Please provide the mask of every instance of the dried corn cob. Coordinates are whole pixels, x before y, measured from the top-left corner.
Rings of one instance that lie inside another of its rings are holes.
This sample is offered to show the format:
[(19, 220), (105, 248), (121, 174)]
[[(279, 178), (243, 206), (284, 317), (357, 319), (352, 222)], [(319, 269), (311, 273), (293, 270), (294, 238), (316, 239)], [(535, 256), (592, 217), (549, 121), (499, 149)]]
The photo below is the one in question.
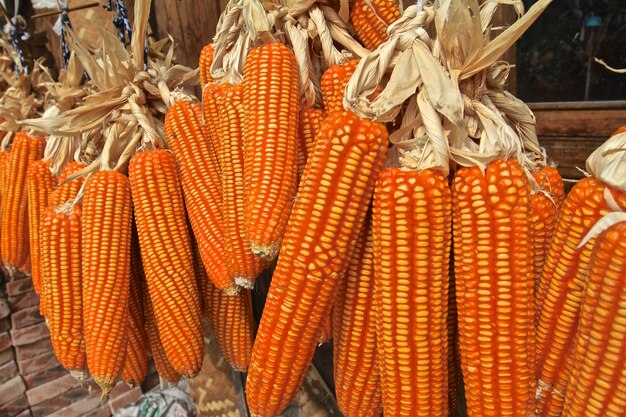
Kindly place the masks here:
[(158, 373), (160, 377), (171, 383), (175, 383), (180, 380), (181, 376), (172, 366), (169, 362), (166, 356), (160, 339), (152, 304), (146, 288), (146, 283), (142, 282), (143, 286), (144, 301), (143, 305), (146, 328), (146, 332), (149, 349), (153, 358)]
[(233, 278), (228, 271), (225, 255), (221, 207), (221, 183), (216, 154), (207, 138), (206, 128), (201, 121), (201, 109), (198, 104), (185, 101), (177, 101), (168, 111), (165, 122), (165, 131), (168, 143), (178, 160), (186, 207), (203, 262), (212, 281), (219, 288), (234, 294), (238, 291)]
[(46, 277), (46, 287), (44, 303), (54, 352), (62, 366), (70, 371), (74, 377), (80, 380), (86, 380), (88, 375), (86, 371), (86, 355), (85, 340), (83, 330), (83, 297), (81, 263), (81, 220), (82, 214), (80, 206), (67, 206), (45, 209), (41, 219), (41, 274)]
[(353, 59), (345, 62), (341, 64), (330, 66), (324, 73), (321, 79), (321, 89), (324, 106), (327, 114), (340, 111), (344, 111), (343, 101), (344, 97), (344, 90), (356, 68), (360, 59)]
[(569, 377), (569, 383), (562, 417), (623, 417), (626, 413), (626, 347), (626, 339), (624, 335), (624, 326), (626, 322), (626, 269), (623, 264), (626, 257), (626, 222), (614, 225), (597, 237), (588, 267), (587, 282), (581, 304), (579, 325), (576, 337), (572, 371)]
[(626, 125), (620, 127), (611, 134), (611, 137), (618, 135), (622, 133), (626, 132)]
[(400, 17), (400, 11), (397, 0), (355, 0), (351, 12), (350, 20), (359, 38), (365, 47), (371, 50), (375, 49), (382, 43), (389, 38), (386, 32), (388, 26)]
[(140, 385), (144, 379), (147, 373), (147, 339), (143, 303), (142, 282), (145, 278), (143, 272), (141, 259), (137, 236), (134, 230), (131, 239), (131, 271), (128, 316), (128, 341), (126, 353), (126, 360), (122, 374), (122, 380), (132, 387)]
[[(379, 175), (374, 196), (373, 227), (377, 342), (380, 362), (384, 414), (395, 416), (442, 416), (448, 413), (448, 344), (447, 313), (451, 232), (451, 195), (446, 177), (439, 170), (405, 171), (396, 168), (387, 168)], [(408, 385), (410, 390), (401, 389)]]
[[(207, 306), (210, 299), (210, 294), (208, 291), (208, 283), (210, 279), (207, 274), (200, 255), (197, 243), (193, 237), (193, 233), (190, 233), (193, 258), (194, 274), (195, 274), (202, 314), (205, 318), (208, 314)], [(191, 231), (191, 226), (188, 227)]]
[[(73, 161), (67, 164), (62, 170), (58, 180), (58, 185), (51, 193), (49, 197), (49, 207), (58, 207), (63, 205), (69, 201), (74, 200), (83, 184), (85, 178), (81, 177), (77, 178), (70, 182), (66, 182), (67, 178), (72, 174), (85, 167), (84, 165)], [(42, 281), (40, 303), (40, 314), (45, 317), (45, 283), (42, 276)]]
[(0, 151), (0, 203), (2, 202), (1, 198), (5, 196), (6, 190), (6, 182), (8, 174), (8, 168), (10, 153), (9, 151)]
[(222, 204), (224, 235), (224, 245), (226, 249), (229, 274), (234, 277), (236, 284), (244, 288), (252, 289), (256, 278), (262, 271), (266, 265), (266, 261), (254, 255), (251, 250), (250, 239), (247, 238), (244, 225), (244, 172), (242, 128), (244, 115), (242, 97), (243, 85), (236, 85), (224, 92), (220, 105), (219, 117), (221, 122), (221, 152), (218, 156), (222, 170)]
[[(558, 209), (555, 202), (552, 199), (541, 192), (531, 195), (531, 223), (533, 246), (533, 272), (535, 280), (535, 288), (539, 288), (543, 271), (545, 261), (549, 246), (552, 239), (558, 218)], [(538, 314), (538, 307), (536, 303), (535, 308)]]
[(235, 296), (228, 296), (218, 289), (209, 281), (206, 281), (208, 294), (207, 307), (208, 317), (222, 352), (233, 369), (240, 372), (245, 372), (248, 368), (254, 339), (252, 315), (251, 292), (245, 289)]
[(129, 173), (142, 261), (146, 277), (147, 287), (152, 303), (161, 341), (168, 360), (175, 369), (185, 377), (194, 377), (199, 371), (202, 364), (204, 344), (202, 333), (200, 303), (194, 275), (191, 244), (188, 232), (184, 203), (175, 156), (168, 151), (160, 149), (135, 154), (130, 160)]
[(322, 122), (325, 117), (324, 113), (321, 109), (307, 108), (299, 111), (299, 131), (297, 155), (297, 169), (299, 178), (302, 176), (306, 163), (312, 148), (315, 137), (320, 128)]
[(319, 339), (323, 317), (329, 314), (340, 282), (349, 264), (351, 253), (364, 219), (373, 190), (375, 179), (382, 165), (387, 146), (387, 133), (383, 125), (360, 119), (352, 113), (344, 112), (329, 115), (315, 141), (311, 157), (308, 161), (291, 215), (254, 346), (247, 382), (247, 398), (251, 411), (258, 416), (267, 417), (280, 414), (294, 397), (301, 384)]
[(561, 177), (558, 171), (553, 166), (544, 166), (538, 171), (532, 174), (539, 187), (540, 191), (531, 196), (532, 235), (534, 252), (533, 272), (535, 277), (535, 309), (536, 313), (535, 320), (538, 321), (538, 314), (541, 307), (538, 296), (542, 283), (543, 270), (548, 251), (558, 219), (558, 213), (565, 198), (564, 185)]
[(348, 269), (338, 291), (333, 310), (334, 360), (334, 380), (338, 406), (345, 417), (378, 417), (382, 411), (379, 365), (376, 350), (376, 335), (374, 311), (374, 254), (372, 233), (369, 219), (366, 219), (354, 248)]
[(32, 267), (31, 272), (34, 288), (37, 293), (41, 293), (40, 252), (40, 221), (44, 210), (48, 205), (49, 197), (56, 183), (56, 179), (50, 170), (50, 161), (37, 160), (33, 162), (29, 168), (27, 174), (26, 183), (28, 210), (28, 225), (30, 248), (30, 256)]
[(321, 327), (319, 339), (319, 343), (320, 345), (331, 341), (333, 337), (333, 316), (334, 314), (332, 308), (328, 315), (328, 316), (323, 317)]
[(530, 186), (523, 169), (516, 160), (497, 160), (490, 163), (484, 174), (479, 167), (460, 168), (453, 181), (453, 205), (455, 277), (462, 365), (469, 416), (532, 416), (534, 411), (535, 381), (533, 284), (530, 230)]
[(106, 398), (122, 372), (126, 353), (128, 321), (124, 319), (128, 312), (130, 269), (130, 249), (132, 214), (131, 190), (128, 178), (122, 174), (112, 171), (102, 171), (93, 175), (87, 182), (83, 199), (82, 234), (83, 312), (88, 368), (95, 381), (102, 389), (102, 397)]
[[(461, 361), (459, 340), (456, 295), (454, 273), (450, 271), (449, 295), (448, 302), (448, 317), (447, 321), (448, 335), (448, 417), (456, 417), (459, 406), (459, 389), (462, 384), (462, 378)], [(454, 264), (453, 258), (450, 265)]]
[(84, 181), (84, 177), (80, 177), (68, 182), (66, 182), (69, 176), (82, 169), (86, 166), (78, 162), (70, 161), (62, 170), (58, 180), (59, 186), (52, 192), (50, 204), (52, 206), (58, 206), (64, 204), (69, 201), (75, 199)]
[(34, 161), (42, 158), (44, 152), (45, 138), (31, 137), (22, 132), (17, 132), (14, 138), (9, 158), (5, 180), (5, 191), (2, 201), (0, 247), (4, 264), (12, 268), (20, 268), (26, 263), (29, 255), (28, 212), (28, 201), (26, 189), (26, 180), (28, 168)]
[(296, 191), (297, 179), (296, 155), (297, 151), (299, 89), (298, 88), (298, 71), (294, 54), (284, 45), (278, 42), (272, 42), (252, 49), (245, 62), (243, 95), (244, 113), (245, 207), (245, 223), (247, 235), (251, 241), (252, 250), (255, 255), (271, 260), (277, 256)]
[[(222, 144), (220, 118), (220, 109), (221, 96), (225, 90), (231, 88), (232, 84), (227, 83), (219, 84), (212, 82), (203, 87), (202, 104), (202, 112), (206, 130), (206, 136), (217, 158), (221, 153), (221, 148)], [(221, 168), (218, 158), (217, 172), (221, 172)]]
[(564, 201), (565, 197), (564, 184), (559, 172), (555, 167), (549, 166), (545, 166), (533, 174), (535, 180), (538, 184), (539, 188), (546, 191), (554, 201), (559, 208)]
[(203, 87), (207, 84), (213, 81), (210, 73), (210, 69), (213, 62), (214, 54), (215, 51), (213, 43), (208, 43), (210, 44), (205, 45), (201, 51), (199, 58), (199, 70), (200, 86)]
[(549, 249), (537, 298), (538, 307), (537, 336), (538, 416), (547, 416), (560, 415), (562, 409), (567, 382), (572, 364), (572, 344), (578, 322), (579, 307), (583, 294), (588, 266), (594, 241), (590, 241), (582, 248), (577, 248), (582, 239), (599, 219), (610, 211), (603, 192), (608, 189), (621, 207), (626, 207), (626, 194), (610, 188), (599, 180), (591, 177), (582, 180), (572, 189), (562, 207), (557, 226)]

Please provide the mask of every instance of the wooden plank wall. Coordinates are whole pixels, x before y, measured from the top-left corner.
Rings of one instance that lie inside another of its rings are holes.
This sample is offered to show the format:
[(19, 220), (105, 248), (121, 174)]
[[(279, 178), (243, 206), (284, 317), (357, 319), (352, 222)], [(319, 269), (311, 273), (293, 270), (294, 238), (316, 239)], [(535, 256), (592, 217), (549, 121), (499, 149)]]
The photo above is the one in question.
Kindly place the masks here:
[[(95, 7), (71, 12), (69, 17), (79, 39), (85, 42), (90, 47), (95, 48), (99, 46), (102, 30), (108, 31), (112, 33), (116, 33), (112, 23), (113, 13), (107, 11), (100, 7)], [(54, 61), (55, 68), (61, 68), (60, 45), (60, 37), (53, 31), (53, 26), (57, 20), (58, 15), (42, 18), (31, 21), (33, 32), (41, 36), (46, 47)], [(70, 7), (78, 7), (89, 3), (93, 3), (93, 0), (71, 0)], [(43, 10), (38, 10), (33, 13), (39, 13)]]
[(537, 127), (540, 143), (546, 150), (549, 157), (556, 161), (562, 176), (569, 179), (581, 179), (584, 175), (578, 168), (584, 169), (587, 157), (599, 146), (619, 127), (626, 124), (626, 106), (621, 109), (559, 109), (543, 105), (533, 110), (537, 119)]
[(175, 45), (175, 55), (178, 62), (193, 68), (197, 67), (199, 54), (203, 46), (211, 40), (215, 33), (215, 29), (221, 12), (227, 4), (227, 0), (211, 0), (207, 1), (189, 0), (179, 0), (175, 1), (163, 0), (153, 0), (153, 20), (151, 24), (153, 29), (161, 39), (169, 34), (173, 37)]

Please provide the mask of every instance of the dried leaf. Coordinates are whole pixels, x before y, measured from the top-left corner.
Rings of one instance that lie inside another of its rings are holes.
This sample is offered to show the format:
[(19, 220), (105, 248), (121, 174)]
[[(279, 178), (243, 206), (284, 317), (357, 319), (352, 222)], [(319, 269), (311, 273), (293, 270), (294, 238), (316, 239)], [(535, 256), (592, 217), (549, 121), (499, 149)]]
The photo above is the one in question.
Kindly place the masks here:
[(529, 10), (526, 14), (519, 19), (497, 37), (488, 43), (484, 48), (481, 54), (473, 59), (468, 59), (465, 63), (461, 72), (461, 79), (466, 79), (485, 69), (495, 62), (513, 45), (541, 14), (553, 0), (538, 0)]
[(586, 162), (586, 170), (593, 176), (599, 179), (605, 183), (626, 193), (626, 133), (621, 133), (610, 138), (594, 151), (588, 158)]

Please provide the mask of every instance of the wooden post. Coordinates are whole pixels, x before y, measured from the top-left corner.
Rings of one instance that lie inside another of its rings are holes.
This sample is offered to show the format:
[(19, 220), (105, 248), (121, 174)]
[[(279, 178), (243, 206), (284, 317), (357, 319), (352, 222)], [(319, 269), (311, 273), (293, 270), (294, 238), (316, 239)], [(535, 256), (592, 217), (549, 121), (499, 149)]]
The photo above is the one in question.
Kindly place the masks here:
[(203, 46), (213, 38), (219, 17), (228, 0), (179, 0), (175, 1), (161, 0), (153, 0), (152, 28), (159, 38), (165, 38), (168, 34), (173, 37), (175, 45), (175, 55), (178, 62), (193, 68), (197, 67), (199, 54)]

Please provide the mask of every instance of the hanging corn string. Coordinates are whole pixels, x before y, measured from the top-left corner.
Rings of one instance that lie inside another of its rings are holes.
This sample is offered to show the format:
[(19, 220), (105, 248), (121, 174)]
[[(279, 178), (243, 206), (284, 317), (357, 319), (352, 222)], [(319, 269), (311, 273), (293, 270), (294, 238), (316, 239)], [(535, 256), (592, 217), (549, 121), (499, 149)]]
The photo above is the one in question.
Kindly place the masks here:
[[(532, 113), (524, 104), (504, 91), (509, 65), (496, 59), (514, 43), (551, 1), (540, 1), (501, 34), (492, 40), (490, 22), (500, 2), (488, 2), (480, 9), (477, 2), (450, 0), (435, 5), (427, 1), (408, 7), (399, 19), (387, 28), (388, 39), (361, 60), (345, 89), (344, 106), (363, 117), (392, 123), (404, 111), (401, 127), (389, 137), (395, 145), (388, 158), (388, 168), (381, 174), (374, 203), (374, 247), (382, 263), (376, 264), (377, 324), (384, 414), (401, 415), (409, 406), (425, 411), (425, 416), (446, 413), (448, 398), (442, 395), (448, 383), (448, 354), (438, 357), (427, 355), (428, 365), (419, 367), (420, 355), (398, 365), (395, 352), (416, 351), (401, 336), (404, 322), (390, 323), (394, 297), (413, 299), (418, 295), (429, 304), (427, 320), (422, 320), (418, 305), (412, 325), (414, 335), (423, 335), (425, 343), (437, 352), (448, 351), (448, 339), (435, 340), (432, 335), (447, 335), (448, 261), (451, 227), (454, 222), (454, 268), (462, 365), (469, 415), (496, 416), (505, 413), (521, 416), (533, 415), (535, 408), (535, 352), (533, 292), (530, 189), (534, 159), (543, 159), (537, 140)], [(423, 239), (442, 233), (436, 242), (423, 247), (439, 249), (438, 253), (416, 257), (433, 261), (428, 273), (423, 269), (390, 274), (389, 265), (406, 265), (398, 261), (386, 261), (385, 256), (402, 252), (404, 246), (389, 250), (389, 246), (406, 236), (399, 231), (395, 239), (390, 238), (394, 214), (399, 222), (411, 208), (396, 213), (390, 208), (411, 203), (411, 195), (400, 195), (403, 189), (416, 189), (416, 201), (424, 201), (433, 214), (417, 218), (406, 230), (423, 230)], [(394, 374), (399, 369), (406, 370), (414, 366), (417, 393), (397, 389), (407, 379)], [(428, 282), (428, 291), (417, 289), (416, 296), (401, 292), (423, 278)], [(457, 169), (450, 190), (447, 185), (448, 161)], [(419, 385), (420, 369), (430, 369), (429, 385)], [(405, 284), (386, 278), (406, 275), (413, 278)], [(440, 183), (442, 188), (430, 195), (429, 186)], [(497, 266), (489, 261), (492, 251), (497, 251)], [(412, 178), (411, 187), (400, 187), (408, 178)], [(418, 219), (440, 219), (436, 225)], [(420, 399), (429, 399), (422, 407), (418, 406)], [(518, 11), (522, 2), (511, 2)], [(387, 200), (400, 198), (389, 206)], [(493, 368), (497, 377), (489, 379)], [(380, 94), (372, 95), (382, 85)]]
[[(200, 370), (203, 352), (199, 298), (195, 285), (190, 238), (188, 233), (176, 161), (172, 153), (167, 151), (162, 116), (176, 99), (190, 97), (179, 88), (190, 84), (197, 72), (172, 63), (173, 49), (165, 50), (167, 40), (150, 46), (164, 59), (154, 60), (145, 54), (150, 1), (136, 1), (134, 28), (127, 27), (124, 4), (119, 0), (116, 4), (119, 37), (103, 32), (104, 49), (92, 52), (81, 43), (70, 28), (67, 33), (68, 46), (90, 78), (90, 89), (78, 107), (61, 109), (56, 116), (23, 121), (28, 125), (42, 130), (51, 135), (83, 137), (83, 144), (73, 152), (88, 165), (68, 175), (66, 182), (85, 176), (84, 186), (70, 205), (83, 205), (82, 224), (83, 315), (87, 366), (94, 379), (102, 388), (102, 394), (105, 398), (114, 385), (124, 363), (127, 340), (138, 342), (141, 338), (127, 336), (131, 331), (119, 317), (125, 315), (128, 307), (130, 279), (130, 254), (131, 198), (134, 202), (135, 216), (147, 286), (165, 355), (176, 371), (189, 378)], [(110, 271), (94, 267), (102, 262), (102, 256), (113, 256), (113, 250), (119, 259)], [(96, 294), (115, 294), (115, 303)], [(168, 265), (179, 265), (173, 278)], [(178, 247), (176, 252), (161, 253), (161, 249)], [(161, 227), (171, 227), (171, 233), (163, 236)], [(108, 331), (106, 346), (102, 343), (104, 331)], [(177, 337), (183, 329), (187, 336), (184, 340)], [(165, 254), (171, 259), (165, 263), (160, 261)], [(124, 44), (125, 39), (130, 39), (129, 51)], [(170, 287), (169, 282), (177, 282), (176, 288)], [(111, 224), (117, 224), (114, 229), (105, 229)], [(95, 149), (97, 156), (88, 156)], [(53, 314), (51, 324), (56, 322)]]

